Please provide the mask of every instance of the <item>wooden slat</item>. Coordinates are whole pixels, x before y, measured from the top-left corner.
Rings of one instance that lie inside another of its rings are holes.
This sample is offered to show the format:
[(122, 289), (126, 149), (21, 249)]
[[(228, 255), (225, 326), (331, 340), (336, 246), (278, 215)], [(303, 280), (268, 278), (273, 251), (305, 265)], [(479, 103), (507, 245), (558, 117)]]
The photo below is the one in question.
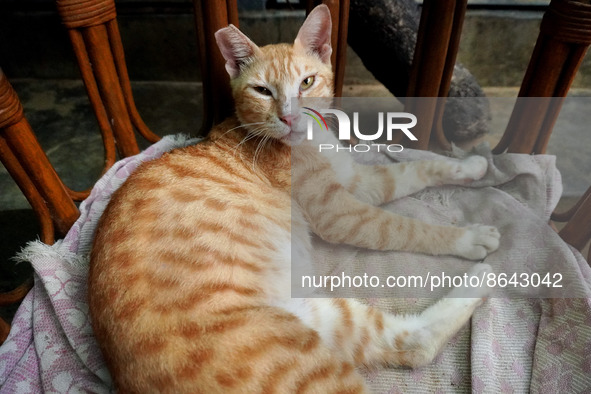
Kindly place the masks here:
[(41, 241), (47, 244), (52, 244), (55, 239), (55, 231), (50, 212), (45, 202), (17, 158), (12, 151), (5, 139), (2, 130), (0, 130), (0, 160), (12, 178), (23, 193), (36, 215), (41, 227), (41, 233), (40, 235)]
[(12, 291), (0, 294), (0, 306), (5, 306), (13, 304), (22, 301), (29, 291), (33, 286), (33, 280), (34, 279), (30, 278), (23, 283)]
[(4, 319), (0, 318), (0, 344), (1, 344), (5, 341), (9, 334), (10, 330), (10, 326)]
[(102, 137), (105, 154), (105, 163), (103, 173), (116, 162), (116, 149), (114, 135), (104, 106), (101, 100), (97, 84), (94, 78), (90, 60), (87, 53), (82, 35), (78, 30), (69, 30), (68, 32), (74, 51), (90, 103), (98, 123)]
[[(461, 31), (458, 27), (454, 28), (454, 24), (456, 9), (456, 0), (424, 0), (423, 5), (409, 82), (406, 97), (411, 98), (419, 97), (424, 98), (436, 98), (441, 94), (446, 83), (443, 76), (450, 79), (452, 75), (444, 75), (448, 61), (455, 60), (456, 53), (449, 53), (452, 42), (452, 33)], [(404, 147), (419, 149), (428, 149), (431, 135), (436, 118), (437, 100), (423, 99), (419, 100), (405, 99), (405, 111), (414, 114), (419, 121), (413, 129), (413, 133), (419, 140), (415, 142), (405, 140)], [(396, 143), (402, 141), (392, 141)]]
[(40, 194), (46, 202), (50, 211), (58, 234), (64, 236), (79, 216), (79, 211), (70, 197), (65, 187), (56, 173), (38, 142), (28, 122), (24, 118), (23, 121), (7, 127), (3, 131), (5, 140), (16, 157), (20, 158), (19, 161), (22, 166)]
[(573, 216), (558, 234), (568, 243), (581, 251), (591, 239), (591, 194), (587, 193), (582, 200)]
[(224, 2), (213, 2), (205, 0), (194, 0), (194, 9), (201, 69), (203, 85), (203, 100), (204, 106), (202, 130), (202, 134), (207, 133), (213, 125), (222, 121), (233, 113), (233, 103), (229, 79), (225, 66), (225, 60), (218, 49), (214, 34), (219, 29), (227, 26), (231, 23), (238, 27), (237, 12), (237, 6), (235, 0), (228, 0)]
[[(547, 98), (554, 97), (557, 85), (562, 73), (562, 68), (570, 52), (569, 46), (564, 43), (541, 35), (531, 58), (537, 61), (531, 62), (519, 92), (519, 97), (532, 97)], [(553, 121), (545, 117), (552, 114), (548, 112), (551, 100), (522, 100), (518, 98), (505, 132), (494, 152), (499, 153), (506, 149), (512, 153), (533, 153), (535, 146), (544, 124)]]
[[(58, 233), (64, 235), (79, 215), (78, 210), (44, 152), (34, 134), (22, 111), (22, 107), (15, 92), (5, 76), (0, 69), (0, 128), (1, 138), (0, 147), (3, 161), (25, 194), (30, 200), (37, 211), (43, 205), (37, 202), (36, 190), (45, 202), (50, 213)], [(39, 210), (38, 215), (45, 214)]]
[(112, 51), (119, 82), (121, 87), (129, 115), (132, 123), (141, 135), (149, 142), (154, 143), (160, 140), (159, 136), (152, 132), (144, 122), (139, 113), (136, 107), (128, 74), (123, 47), (117, 22), (114, 18), (106, 23), (107, 32), (111, 50)]
[(332, 39), (333, 44), (337, 54), (334, 61), (334, 86), (335, 96), (338, 97), (342, 96), (342, 91), (344, 82), (344, 78), (347, 59), (347, 40), (349, 16), (349, 0), (341, 0), (340, 4), (338, 22), (337, 40)]
[[(539, 35), (520, 89), (519, 97), (565, 97), (572, 83), (584, 56), (591, 42), (591, 3), (583, 1), (561, 0), (552, 0), (543, 18)], [(553, 128), (561, 108), (562, 100), (555, 100), (547, 103), (543, 101), (529, 102), (517, 101), (504, 134), (493, 152), (500, 153), (506, 150), (513, 153), (544, 153), (546, 149)]]
[(109, 118), (120, 154), (125, 157), (134, 155), (140, 152), (136, 141), (133, 128), (119, 81), (110, 47), (107, 31), (105, 25), (99, 25), (86, 28), (82, 32), (92, 67), (97, 83), (100, 94)]
[(460, 43), (465, 14), (467, 6), (467, 0), (458, 0), (456, 2), (453, 17), (452, 28), (450, 35), (449, 43), (439, 89), (437, 96), (439, 98), (434, 115), (433, 124), (429, 144), (429, 148), (436, 149), (447, 151), (451, 150), (451, 145), (445, 136), (443, 125), (443, 119), (445, 108), (446, 97), (448, 96), (455, 66)]

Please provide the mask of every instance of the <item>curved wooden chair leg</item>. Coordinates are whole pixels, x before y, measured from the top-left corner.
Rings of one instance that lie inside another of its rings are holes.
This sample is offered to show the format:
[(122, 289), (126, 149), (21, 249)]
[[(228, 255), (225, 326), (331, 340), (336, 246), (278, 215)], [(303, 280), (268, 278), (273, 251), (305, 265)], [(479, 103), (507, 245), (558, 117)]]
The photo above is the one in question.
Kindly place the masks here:
[(41, 227), (41, 232), (40, 237), (43, 243), (52, 244), (55, 239), (55, 228), (48, 207), (33, 183), (9, 146), (6, 140), (0, 131), (0, 160), (19, 187), (28, 201), (36, 215)]
[[(0, 69), (0, 160), (19, 187), (31, 205), (41, 224), (41, 240), (49, 244), (53, 243), (56, 230), (61, 236), (66, 233), (79, 215), (78, 210), (58, 176), (53, 169), (24, 116), (21, 103), (2, 71)], [(26, 281), (11, 292), (0, 294), (0, 306), (20, 302), (32, 286), (32, 281)], [(4, 341), (11, 327), (0, 318), (0, 342)]]
[[(136, 129), (148, 142), (156, 142), (161, 138), (155, 134), (145, 125), (138, 112), (134, 102), (119, 31), (116, 19), (116, 12), (114, 0), (56, 0), (57, 8), (63, 24), (68, 30), (71, 42), (92, 107), (99, 124), (105, 146), (105, 169), (114, 163), (115, 145), (121, 156), (126, 157), (140, 153), (134, 133)], [(84, 197), (89, 193), (83, 192), (78, 195), (72, 193), (76, 198)]]
[(9, 292), (0, 294), (0, 306), (5, 306), (13, 304), (22, 301), (32, 287), (33, 285), (33, 278), (28, 279), (22, 284), (15, 289)]
[[(562, 105), (578, 69), (591, 42), (591, 5), (588, 1), (576, 0), (552, 0), (543, 18), (540, 28), (540, 32), (521, 87), (518, 98), (503, 136), (492, 152), (499, 153), (506, 151), (513, 153), (539, 154), (545, 152), (555, 123), (558, 117)], [(565, 241), (581, 251), (591, 238), (591, 187), (573, 208), (563, 213), (554, 213), (551, 219), (560, 222), (568, 222), (559, 233)]]
[(31, 183), (47, 205), (49, 211), (58, 234), (65, 235), (79, 215), (79, 211), (70, 197), (64, 185), (55, 171), (37, 140), (29, 124), (24, 116), (20, 102), (15, 92), (0, 69), (0, 135), (2, 136), (3, 162), (7, 162), (11, 172), (17, 175), (17, 182), (27, 197), (34, 202), (36, 199)]
[(218, 124), (233, 113), (233, 102), (228, 74), (225, 69), (225, 61), (217, 48), (214, 33), (218, 30), (231, 24), (239, 27), (237, 4), (236, 0), (222, 0), (214, 2), (206, 0), (194, 0), (194, 9), (201, 70), (203, 76), (203, 120), (201, 134), (207, 134), (214, 124)]
[(566, 222), (570, 220), (576, 213), (582, 205), (584, 201), (591, 197), (591, 186), (579, 200), (576, 204), (567, 211), (562, 213), (553, 212), (551, 216), (551, 220), (559, 222)]
[(9, 334), (11, 326), (3, 319), (0, 318), (0, 344), (1, 344), (5, 341)]
[(591, 186), (578, 202), (571, 209), (564, 213), (552, 215), (552, 220), (568, 223), (559, 232), (559, 234), (563, 240), (579, 250), (583, 250), (591, 239)]
[(446, 99), (448, 96), (455, 66), (461, 38), (461, 34), (467, 7), (467, 0), (456, 1), (453, 16), (452, 29), (451, 29), (448, 47), (442, 76), (437, 97), (439, 97), (436, 110), (434, 114), (433, 125), (428, 148), (447, 151), (451, 150), (451, 145), (444, 133), (443, 120)]
[(149, 142), (154, 143), (160, 140), (159, 136), (152, 132), (144, 122), (139, 113), (136, 107), (128, 74), (121, 37), (117, 22), (114, 18), (106, 24), (107, 32), (116, 68), (123, 93), (124, 98), (132, 123), (141, 136)]
[(519, 97), (554, 98), (546, 100), (518, 100), (512, 114), (506, 130), (501, 140), (492, 152), (496, 153), (507, 151), (514, 153), (544, 153), (563, 102), (560, 98), (565, 97), (571, 85), (576, 73), (591, 42), (591, 3), (579, 0), (552, 0), (543, 18), (540, 28), (540, 33), (519, 93)]
[(419, 140), (415, 142), (404, 141), (405, 146), (416, 149), (426, 149), (430, 148), (446, 150), (450, 149), (450, 144), (444, 136), (442, 125), (445, 98), (448, 94), (459, 45), (466, 8), (467, 0), (424, 0), (409, 83), (406, 95), (405, 106), (405, 111), (412, 113), (421, 121), (413, 128), (413, 133)]
[(307, 0), (306, 5), (306, 13), (311, 12), (313, 8), (320, 4), (326, 4), (331, 12), (332, 22), (331, 43), (333, 50), (331, 57), (331, 62), (333, 67), (334, 79), (334, 94), (336, 98), (342, 96), (342, 92), (346, 62), (347, 38), (348, 31), (349, 13), (350, 4), (348, 0), (333, 1), (329, 0)]

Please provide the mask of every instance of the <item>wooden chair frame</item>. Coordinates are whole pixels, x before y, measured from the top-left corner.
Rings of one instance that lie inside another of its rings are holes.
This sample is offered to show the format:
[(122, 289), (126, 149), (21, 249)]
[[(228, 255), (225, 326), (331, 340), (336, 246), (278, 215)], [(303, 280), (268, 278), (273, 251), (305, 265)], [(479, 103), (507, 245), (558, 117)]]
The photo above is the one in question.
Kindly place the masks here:
[[(160, 139), (143, 122), (135, 106), (116, 17), (114, 0), (57, 0), (56, 4), (62, 21), (68, 32), (92, 108), (97, 119), (105, 150), (105, 170), (112, 166), (117, 158), (133, 155), (139, 152), (134, 130), (151, 143)], [(50, 244), (58, 237), (64, 236), (80, 214), (74, 202), (87, 198), (89, 191), (73, 191), (63, 184), (39, 144), (23, 113), (22, 106), (7, 79), (0, 70), (0, 159), (31, 205), (41, 225), (41, 241)], [(543, 20), (538, 39), (518, 97), (565, 97), (581, 62), (591, 42), (591, 5), (581, 0), (552, 0)], [(424, 0), (423, 7), (407, 97), (447, 97), (459, 44), (467, 0)], [(231, 23), (238, 26), (237, 0), (206, 1), (194, 0), (195, 19), (203, 80), (204, 106), (203, 132), (230, 115), (232, 100), (223, 58), (217, 49), (213, 32)], [(544, 110), (528, 111), (527, 102), (522, 103), (518, 100), (505, 133), (493, 152), (544, 153), (561, 105), (554, 101)], [(346, 58), (349, 0), (307, 0), (307, 12), (320, 3), (328, 4), (333, 18), (332, 59), (335, 76), (335, 96), (341, 96)], [(552, 220), (568, 222), (559, 234), (567, 242), (581, 250), (591, 238), (591, 187), (575, 206), (567, 212), (553, 215)], [(443, 106), (435, 100), (428, 106), (423, 99), (421, 107), (414, 107), (411, 100), (405, 109), (428, 121), (424, 127), (415, 131), (419, 141), (413, 148), (425, 149), (430, 148), (447, 149), (450, 145), (443, 133), (442, 124)], [(29, 281), (10, 293), (0, 294), (0, 305), (21, 301), (31, 286)], [(9, 325), (0, 319), (0, 343), (8, 335)]]

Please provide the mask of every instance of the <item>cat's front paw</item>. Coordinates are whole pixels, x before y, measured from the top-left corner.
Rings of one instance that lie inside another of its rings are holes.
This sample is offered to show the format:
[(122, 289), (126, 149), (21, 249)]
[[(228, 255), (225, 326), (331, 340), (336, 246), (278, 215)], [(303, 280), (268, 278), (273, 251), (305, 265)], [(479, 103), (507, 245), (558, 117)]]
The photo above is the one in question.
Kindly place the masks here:
[(481, 179), (486, 174), (488, 167), (488, 160), (482, 156), (470, 156), (456, 164), (451, 175), (450, 184), (463, 184), (472, 182), (472, 181)]
[(456, 242), (456, 254), (467, 259), (474, 260), (482, 260), (490, 253), (498, 249), (500, 240), (500, 234), (495, 227), (485, 225), (475, 224), (465, 228), (465, 232)]

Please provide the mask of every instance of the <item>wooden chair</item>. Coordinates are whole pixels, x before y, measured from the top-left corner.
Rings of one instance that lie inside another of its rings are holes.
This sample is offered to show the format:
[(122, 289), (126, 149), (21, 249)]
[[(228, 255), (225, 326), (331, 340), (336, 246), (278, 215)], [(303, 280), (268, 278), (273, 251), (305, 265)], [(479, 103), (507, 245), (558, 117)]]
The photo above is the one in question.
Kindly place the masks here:
[[(135, 107), (116, 18), (114, 0), (57, 0), (58, 11), (68, 32), (88, 95), (102, 134), (105, 152), (105, 170), (118, 158), (137, 154), (139, 150), (134, 130), (151, 143), (159, 139), (144, 123)], [(63, 184), (36, 139), (24, 115), (20, 102), (5, 76), (0, 71), (0, 159), (29, 201), (41, 224), (41, 240), (48, 244), (65, 235), (79, 215), (75, 202), (87, 198), (89, 191), (73, 191)], [(591, 41), (591, 6), (584, 1), (552, 0), (541, 27), (541, 31), (520, 92), (519, 96), (564, 97)], [(447, 97), (455, 62), (467, 0), (425, 0), (407, 97)], [(216, 30), (230, 23), (239, 26), (236, 0), (216, 1), (194, 0), (194, 5), (203, 80), (204, 104), (203, 132), (228, 116), (231, 108), (231, 96), (223, 59), (217, 49), (213, 35)], [(517, 107), (505, 133), (495, 152), (543, 153), (560, 108), (555, 105), (547, 111), (533, 113), (524, 121)], [(331, 10), (333, 21), (333, 65), (335, 73), (335, 94), (339, 96), (342, 89), (345, 63), (349, 0), (324, 0)], [(591, 188), (569, 212), (552, 216), (556, 220), (569, 222), (560, 233), (564, 240), (581, 250), (591, 237)], [(433, 100), (433, 104), (414, 108), (409, 102), (407, 110), (428, 121), (429, 126), (415, 131), (420, 139), (415, 148), (449, 148), (449, 143), (444, 137), (441, 119), (444, 107)], [(31, 286), (29, 281), (11, 292), (0, 295), (0, 306), (20, 301)], [(0, 342), (8, 335), (9, 325), (0, 319)], [(308, 11), (321, 1), (307, 0)]]

